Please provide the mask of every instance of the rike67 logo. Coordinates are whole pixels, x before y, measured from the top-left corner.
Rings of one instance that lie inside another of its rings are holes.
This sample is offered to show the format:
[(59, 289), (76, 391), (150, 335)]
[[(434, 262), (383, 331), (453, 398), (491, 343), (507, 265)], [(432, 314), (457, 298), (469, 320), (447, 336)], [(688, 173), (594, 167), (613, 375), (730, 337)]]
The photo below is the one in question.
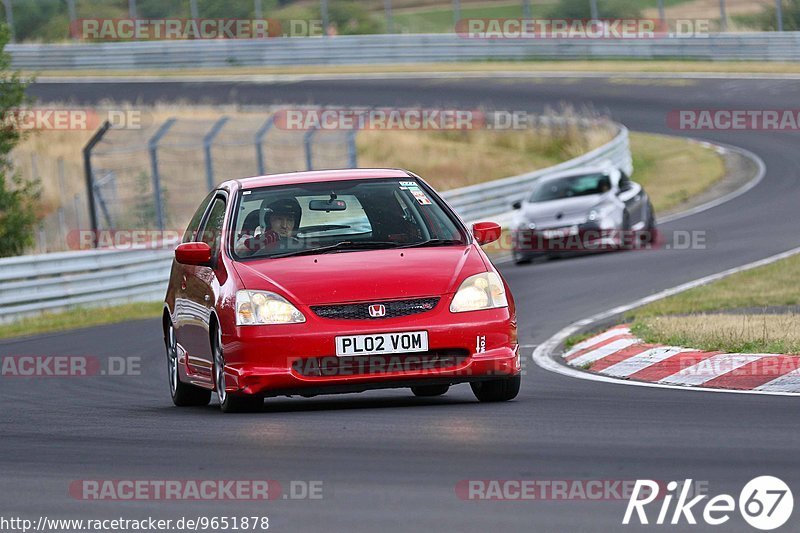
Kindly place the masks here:
[[(738, 507), (738, 511), (749, 525), (760, 530), (773, 530), (785, 524), (791, 516), (794, 503), (791, 490), (781, 479), (771, 476), (760, 476), (749, 481), (739, 494), (738, 503), (732, 495), (722, 494), (712, 497), (704, 502), (709, 496), (705, 494), (697, 495), (691, 494), (692, 480), (688, 479), (681, 484), (673, 480), (666, 485), (666, 494), (660, 494), (658, 482), (650, 480), (637, 480), (627, 506), (622, 524), (643, 524), (698, 524), (696, 514), (708, 525), (717, 526), (727, 523)], [(660, 499), (660, 506), (656, 504), (650, 507), (650, 516), (645, 508)], [(657, 508), (659, 513), (653, 522), (653, 513)]]

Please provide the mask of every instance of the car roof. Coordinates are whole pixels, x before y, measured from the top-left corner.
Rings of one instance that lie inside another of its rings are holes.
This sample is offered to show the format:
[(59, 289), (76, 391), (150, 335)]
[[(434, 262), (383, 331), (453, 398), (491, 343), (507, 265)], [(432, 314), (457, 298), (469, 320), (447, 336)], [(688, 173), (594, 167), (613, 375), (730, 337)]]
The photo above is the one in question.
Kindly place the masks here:
[(241, 189), (251, 189), (268, 186), (326, 182), (331, 181), (360, 180), (383, 178), (392, 178), (417, 179), (407, 170), (386, 168), (382, 169), (363, 169), (347, 169), (302, 171), (251, 177), (231, 180), (220, 185), (220, 188), (230, 188), (234, 183)]

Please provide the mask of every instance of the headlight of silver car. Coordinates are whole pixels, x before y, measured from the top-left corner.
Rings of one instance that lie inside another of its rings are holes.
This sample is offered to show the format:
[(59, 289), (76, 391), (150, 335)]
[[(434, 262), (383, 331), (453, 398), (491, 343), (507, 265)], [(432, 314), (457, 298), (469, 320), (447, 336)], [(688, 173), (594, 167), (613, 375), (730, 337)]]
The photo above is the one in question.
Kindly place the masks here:
[(306, 321), (304, 315), (294, 306), (281, 296), (275, 293), (267, 291), (239, 290), (236, 296), (236, 320), (238, 326), (247, 325), (256, 325), (302, 323)]
[(587, 217), (588, 221), (595, 222), (602, 227), (613, 227), (613, 222), (612, 218), (615, 207), (610, 204), (601, 204), (596, 206), (590, 210)]
[(507, 307), (508, 303), (503, 282), (495, 272), (486, 272), (468, 277), (460, 286), (453, 299), (450, 306), (450, 311), (454, 313), (495, 308)]

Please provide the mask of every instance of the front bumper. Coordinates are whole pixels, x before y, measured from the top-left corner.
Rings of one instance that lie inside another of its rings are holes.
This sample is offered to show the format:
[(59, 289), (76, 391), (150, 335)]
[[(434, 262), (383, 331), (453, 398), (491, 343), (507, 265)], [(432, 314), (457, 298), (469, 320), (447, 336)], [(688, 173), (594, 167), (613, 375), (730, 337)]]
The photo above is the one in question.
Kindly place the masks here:
[[(304, 310), (308, 321), (302, 324), (237, 327), (232, 334), (223, 336), (227, 390), (232, 393), (268, 396), (352, 392), (378, 388), (408, 387), (418, 385), (469, 382), (518, 375), (521, 369), (516, 332), (516, 320), (506, 308), (451, 314), (445, 301), (435, 309), (415, 316), (372, 320), (344, 320), (319, 318), (309, 310)], [(428, 331), (429, 351), (418, 353), (377, 355), (354, 357), (336, 357), (335, 336), (420, 331)]]

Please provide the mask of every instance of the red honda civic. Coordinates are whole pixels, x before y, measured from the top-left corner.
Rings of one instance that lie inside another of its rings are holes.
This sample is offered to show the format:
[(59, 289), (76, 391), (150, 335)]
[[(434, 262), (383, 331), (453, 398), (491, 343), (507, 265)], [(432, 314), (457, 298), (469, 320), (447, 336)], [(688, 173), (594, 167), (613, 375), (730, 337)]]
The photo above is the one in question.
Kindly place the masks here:
[(416, 396), (443, 395), (454, 384), (469, 383), (479, 401), (507, 401), (517, 396), (520, 385), (520, 363), (514, 302), (507, 285), (480, 247), (500, 237), (500, 226), (487, 221), (468, 228), (427, 183), (409, 171), (392, 169), (352, 169), (290, 173), (227, 181), (209, 194), (198, 208), (176, 250), (164, 306), (163, 323), (172, 400), (178, 406), (207, 405), (214, 390), (224, 412), (260, 409), (265, 397), (354, 392), (376, 389), (409, 387)]

